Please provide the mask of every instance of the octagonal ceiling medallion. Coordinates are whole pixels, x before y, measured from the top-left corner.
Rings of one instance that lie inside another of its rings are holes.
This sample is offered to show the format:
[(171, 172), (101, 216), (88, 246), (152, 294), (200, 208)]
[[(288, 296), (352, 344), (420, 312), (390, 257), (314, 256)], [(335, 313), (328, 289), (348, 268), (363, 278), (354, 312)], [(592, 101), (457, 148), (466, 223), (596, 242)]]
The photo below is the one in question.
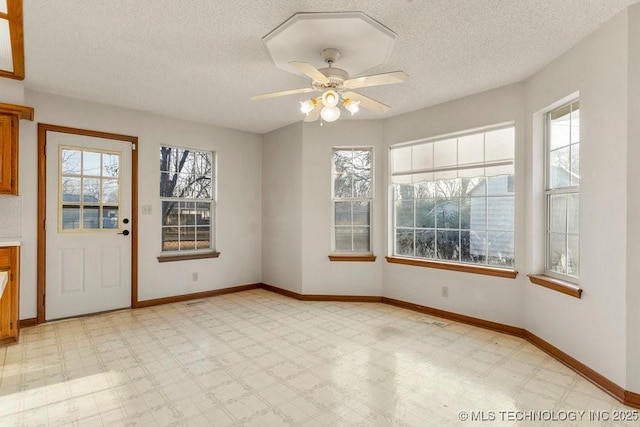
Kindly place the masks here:
[(275, 65), (279, 68), (295, 74), (301, 75), (288, 63), (292, 61), (306, 62), (318, 68), (326, 67), (321, 53), (328, 48), (337, 49), (341, 54), (335, 65), (346, 71), (353, 77), (387, 62), (392, 52), (397, 35), (391, 30), (362, 12), (304, 13), (295, 14), (264, 37), (263, 41)]

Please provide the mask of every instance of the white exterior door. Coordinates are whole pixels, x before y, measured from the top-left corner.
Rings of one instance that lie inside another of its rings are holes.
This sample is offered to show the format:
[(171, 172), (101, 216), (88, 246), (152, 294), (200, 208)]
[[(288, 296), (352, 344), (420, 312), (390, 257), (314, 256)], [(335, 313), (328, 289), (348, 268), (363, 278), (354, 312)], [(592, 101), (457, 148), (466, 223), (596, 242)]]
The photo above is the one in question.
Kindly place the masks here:
[(131, 256), (132, 144), (125, 141), (48, 131), (46, 153), (46, 264), (45, 319), (50, 320), (122, 308), (131, 307)]

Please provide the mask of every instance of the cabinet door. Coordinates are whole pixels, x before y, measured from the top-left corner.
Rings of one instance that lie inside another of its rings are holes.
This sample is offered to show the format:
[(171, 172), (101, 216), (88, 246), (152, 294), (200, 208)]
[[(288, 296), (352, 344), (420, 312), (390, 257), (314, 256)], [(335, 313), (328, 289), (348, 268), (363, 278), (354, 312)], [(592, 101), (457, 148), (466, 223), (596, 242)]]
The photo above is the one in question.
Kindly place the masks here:
[(11, 272), (10, 270), (2, 269), (1, 271), (6, 271), (9, 275), (9, 281), (6, 285), (6, 287), (0, 300), (0, 343), (3, 343), (6, 339), (11, 337), (15, 326), (11, 324), (13, 323), (12, 307), (12, 300), (13, 298), (12, 293)]
[(17, 182), (18, 154), (18, 119), (17, 115), (7, 114), (0, 114), (0, 194), (18, 194)]
[(8, 272), (9, 280), (3, 293), (0, 299), (0, 345), (8, 344), (17, 342), (19, 325), (18, 322), (18, 282), (17, 278), (18, 268), (18, 250), (14, 247), (0, 247), (0, 271)]

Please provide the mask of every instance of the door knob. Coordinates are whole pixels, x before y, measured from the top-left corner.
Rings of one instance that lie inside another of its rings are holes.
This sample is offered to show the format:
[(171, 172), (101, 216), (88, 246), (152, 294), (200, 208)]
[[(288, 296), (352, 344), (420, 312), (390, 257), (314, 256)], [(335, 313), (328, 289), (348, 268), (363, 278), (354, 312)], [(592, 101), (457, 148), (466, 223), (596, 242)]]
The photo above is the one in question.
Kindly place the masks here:
[(117, 234), (127, 236), (130, 234), (129, 230), (124, 230), (121, 232)]

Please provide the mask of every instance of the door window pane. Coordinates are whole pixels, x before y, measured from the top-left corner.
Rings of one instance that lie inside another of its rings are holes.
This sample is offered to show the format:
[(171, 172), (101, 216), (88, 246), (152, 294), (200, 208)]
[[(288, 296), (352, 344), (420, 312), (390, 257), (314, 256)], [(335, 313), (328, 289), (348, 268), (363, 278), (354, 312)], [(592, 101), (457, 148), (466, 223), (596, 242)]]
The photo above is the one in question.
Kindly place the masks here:
[(119, 155), (111, 154), (103, 154), (103, 171), (102, 176), (107, 177), (119, 177), (119, 163), (120, 159)]
[(62, 230), (75, 230), (80, 229), (80, 205), (63, 205), (62, 210)]
[(62, 175), (81, 175), (81, 163), (82, 153), (80, 150), (66, 149), (62, 149), (61, 153)]
[(97, 152), (87, 151), (83, 151), (83, 176), (101, 176), (101, 153)]
[(100, 206), (90, 206), (84, 205), (83, 210), (83, 229), (100, 229)]
[(62, 177), (62, 202), (80, 202), (81, 186), (81, 178), (66, 177)]
[(102, 229), (117, 229), (119, 226), (119, 208), (116, 206), (103, 206), (102, 211)]
[(61, 212), (59, 230), (81, 230), (94, 231), (106, 229), (119, 229), (119, 178), (120, 153), (104, 152), (94, 150), (84, 150), (79, 148), (61, 146), (59, 150), (60, 200)]

